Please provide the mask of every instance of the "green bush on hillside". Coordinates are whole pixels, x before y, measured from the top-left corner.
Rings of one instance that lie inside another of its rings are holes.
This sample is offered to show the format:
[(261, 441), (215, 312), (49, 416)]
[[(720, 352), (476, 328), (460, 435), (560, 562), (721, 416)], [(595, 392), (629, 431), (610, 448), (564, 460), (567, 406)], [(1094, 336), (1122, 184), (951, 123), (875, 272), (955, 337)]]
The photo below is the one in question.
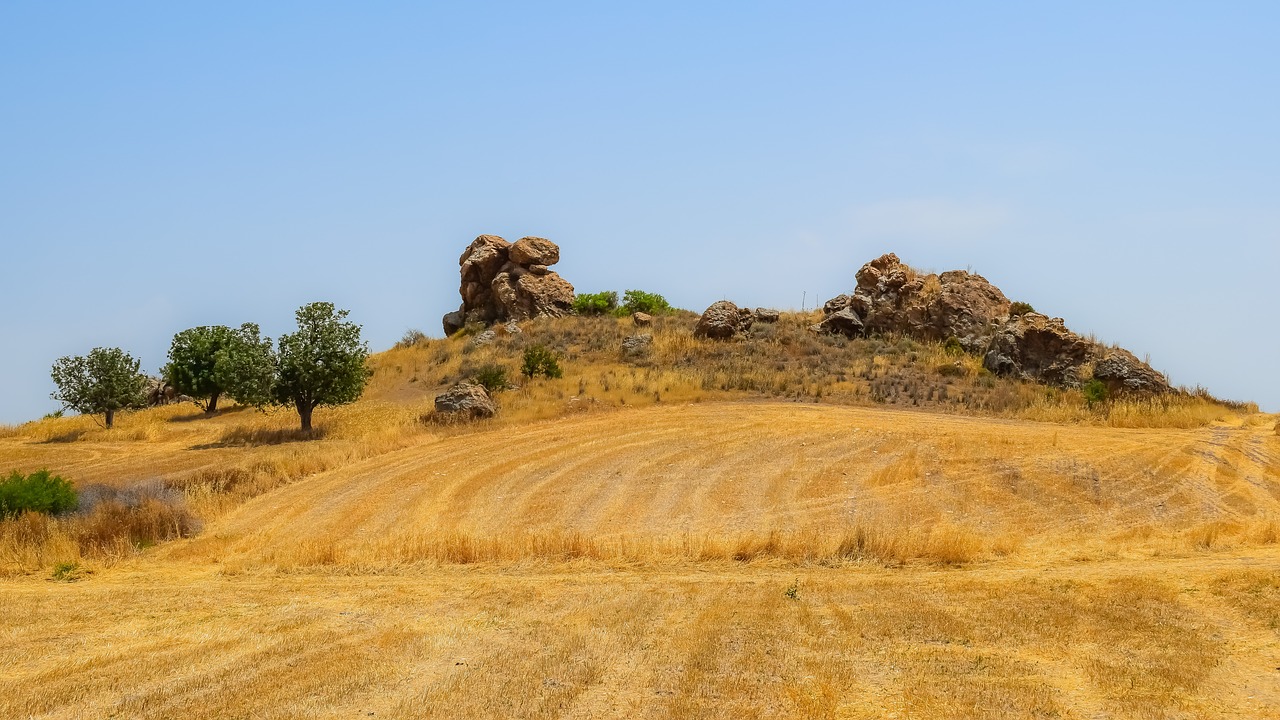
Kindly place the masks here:
[(482, 386), (491, 394), (509, 389), (510, 385), (507, 378), (506, 368), (493, 364), (478, 367), (472, 374), (473, 381)]
[(602, 291), (604, 292), (581, 294), (576, 296), (572, 307), (575, 313), (582, 315), (602, 315), (612, 313), (618, 309), (618, 294), (614, 291)]
[(559, 378), (563, 376), (563, 372), (554, 354), (547, 347), (540, 345), (536, 345), (526, 349), (523, 356), (522, 373), (526, 378), (532, 378), (541, 375), (548, 378)]
[(52, 514), (67, 512), (76, 509), (78, 502), (76, 492), (69, 482), (59, 476), (52, 476), (48, 470), (40, 470), (25, 476), (15, 470), (5, 479), (0, 481), (0, 517), (11, 517), (30, 511)]
[(1094, 379), (1082, 385), (1082, 391), (1087, 405), (1091, 407), (1098, 404), (1106, 401), (1108, 397), (1108, 389), (1106, 384), (1100, 380)]
[(637, 312), (641, 312), (653, 315), (670, 313), (674, 309), (662, 295), (633, 289), (624, 291), (622, 310), (628, 315)]
[(1034, 307), (1029, 303), (1021, 301), (1014, 301), (1010, 307), (1010, 317), (1026, 315), (1024, 314), (1035, 312)]

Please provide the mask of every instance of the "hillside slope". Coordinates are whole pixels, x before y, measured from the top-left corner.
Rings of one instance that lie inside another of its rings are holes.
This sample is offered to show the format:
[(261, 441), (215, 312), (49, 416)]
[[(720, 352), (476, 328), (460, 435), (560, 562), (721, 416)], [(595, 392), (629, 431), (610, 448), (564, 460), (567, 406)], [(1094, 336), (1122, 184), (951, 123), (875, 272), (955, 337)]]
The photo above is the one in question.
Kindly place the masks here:
[(297, 483), (253, 501), (217, 525), (217, 540), (198, 540), (186, 553), (214, 543), (225, 557), (289, 559), (292, 548), (321, 546), (367, 562), (413, 560), (412, 549), (397, 546), (397, 538), (455, 533), (489, 538), (572, 531), (589, 537), (735, 537), (772, 532), (837, 536), (861, 527), (925, 533), (939, 525), (961, 530), (986, 547), (1010, 548), (1026, 543), (1081, 547), (1180, 534), (1215, 522), (1220, 528), (1280, 515), (1280, 439), (1259, 425), (1220, 426), (1196, 430), (1136, 430), (1062, 426), (1022, 421), (988, 420), (914, 412), (761, 402), (689, 404), (593, 415), (441, 439), (374, 457)]
[[(1274, 667), (1280, 666), (1280, 547), (1257, 532), (1280, 504), (1280, 441), (1267, 425), (1245, 422), (1191, 430), (1131, 430), (778, 402), (667, 404), (445, 436), (429, 436), (316, 473), (259, 496), (210, 523), (199, 537), (167, 544), (68, 584), (29, 577), (0, 581), (4, 643), (0, 649), (0, 717), (263, 718), (368, 717), (597, 718), (911, 717), (916, 718), (1270, 718), (1280, 707)], [(856, 526), (872, 528), (882, 551), (863, 557), (833, 553), (831, 544)], [(156, 470), (169, 461), (175, 444), (160, 443)], [(279, 451), (250, 445), (240, 453)]]
[[(130, 413), (109, 431), (84, 418), (58, 418), (0, 431), (0, 468), (52, 468), (81, 486), (162, 487), (155, 499), (58, 520), (30, 516), (0, 522), (0, 717), (261, 718), (365, 717), (672, 718), (830, 717), (1270, 718), (1280, 715), (1280, 580), (1280, 441), (1271, 418), (1191, 394), (1167, 403), (1091, 405), (1077, 393), (982, 374), (976, 358), (900, 338), (855, 340), (814, 337), (795, 316), (742, 343), (699, 343), (679, 316), (659, 322), (648, 357), (622, 358), (617, 343), (635, 329), (611, 318), (537, 322), (481, 345), (464, 336), (398, 348), (375, 357), (376, 374), (364, 400), (317, 415), (320, 434), (298, 434), (295, 416), (231, 408), (206, 418), (188, 406)], [(429, 413), (435, 392), (487, 363), (513, 369), (522, 349), (537, 342), (561, 355), (565, 378), (528, 380), (498, 397), (504, 409), (496, 421), (442, 425)], [(194, 533), (179, 512), (205, 521)]]

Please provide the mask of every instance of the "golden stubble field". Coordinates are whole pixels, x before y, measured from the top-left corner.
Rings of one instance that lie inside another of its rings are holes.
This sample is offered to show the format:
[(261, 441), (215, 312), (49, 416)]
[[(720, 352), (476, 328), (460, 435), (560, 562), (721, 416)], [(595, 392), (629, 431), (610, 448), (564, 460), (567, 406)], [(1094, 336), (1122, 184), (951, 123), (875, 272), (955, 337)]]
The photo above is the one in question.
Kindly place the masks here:
[(464, 429), (411, 427), (351, 441), (340, 424), (402, 417), (373, 403), (334, 417), (331, 437), (307, 442), (234, 429), (247, 417), (234, 410), (206, 421), (177, 408), (153, 411), (132, 429), (41, 439), (14, 433), (0, 440), (0, 467), (51, 467), (80, 482), (125, 483), (142, 477), (179, 478), (227, 466), (271, 468), (279, 483), (228, 501), (188, 494), (207, 521), (199, 535), (106, 559), (84, 554), (81, 580), (55, 583), (43, 558), (14, 559), (0, 585), (0, 717), (256, 718), (351, 717), (1280, 718), (1280, 443), (1270, 418), (1244, 416), (1198, 429), (1123, 429), (801, 403), (741, 401), (679, 403)]

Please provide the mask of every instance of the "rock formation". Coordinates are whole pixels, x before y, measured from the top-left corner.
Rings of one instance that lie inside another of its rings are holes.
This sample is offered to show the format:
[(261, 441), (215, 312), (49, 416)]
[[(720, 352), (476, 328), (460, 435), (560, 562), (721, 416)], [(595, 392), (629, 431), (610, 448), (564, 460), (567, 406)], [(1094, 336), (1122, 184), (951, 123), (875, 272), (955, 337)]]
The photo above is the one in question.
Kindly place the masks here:
[(636, 327), (648, 327), (652, 325), (653, 317), (647, 313), (641, 312), (636, 312), (631, 315), (633, 323)]
[(819, 332), (850, 337), (893, 332), (928, 341), (944, 341), (954, 337), (966, 351), (984, 356), (984, 367), (997, 374), (1074, 387), (1091, 377), (1084, 377), (1088, 366), (1092, 366), (1091, 378), (1104, 382), (1112, 392), (1164, 392), (1170, 389), (1165, 377), (1125, 350), (1102, 346), (1067, 329), (1062, 319), (1031, 312), (1011, 316), (1011, 303), (1000, 290), (981, 276), (960, 270), (921, 276), (890, 252), (866, 264), (857, 273), (854, 293), (830, 299), (823, 307), (824, 319), (812, 328)]
[(992, 339), (984, 357), (984, 367), (999, 375), (1012, 375), (1057, 384), (1073, 386), (1080, 383), (1079, 369), (1092, 360), (1098, 351), (1095, 344), (1067, 329), (1062, 318), (1051, 318), (1035, 312), (1029, 312), (1022, 315), (1011, 317)]
[(952, 271), (937, 275), (919, 275), (891, 252), (864, 265), (856, 275), (856, 288), (852, 295), (842, 295), (828, 301), (823, 308), (825, 317), (819, 328), (821, 332), (854, 336), (866, 333), (902, 332), (920, 339), (941, 341), (955, 336), (967, 350), (978, 351), (985, 347), (998, 325), (1008, 317), (1010, 302), (999, 289), (980, 276), (963, 271)]
[(497, 407), (484, 387), (476, 383), (463, 382), (455, 385), (446, 392), (435, 397), (435, 412), (441, 415), (456, 418), (489, 418), (497, 414)]
[(779, 311), (772, 309), (756, 307), (753, 314), (755, 322), (768, 323), (775, 323), (779, 321), (781, 315)]
[(731, 339), (745, 335), (752, 325), (754, 318), (752, 311), (745, 308), (738, 308), (734, 303), (727, 301), (718, 301), (707, 308), (699, 319), (694, 330), (694, 336), (715, 339)]
[(460, 309), (443, 316), (443, 328), (446, 335), (451, 335), (469, 323), (481, 323), (488, 325), (548, 316), (563, 316), (571, 313), (574, 296), (573, 286), (548, 268), (559, 261), (559, 247), (545, 238), (525, 237), (512, 244), (495, 235), (481, 235), (474, 240), (460, 258), (461, 293), (462, 301)]
[(143, 401), (146, 406), (151, 407), (186, 402), (192, 402), (193, 398), (179, 393), (175, 387), (167, 383), (163, 378), (148, 376), (143, 387)]

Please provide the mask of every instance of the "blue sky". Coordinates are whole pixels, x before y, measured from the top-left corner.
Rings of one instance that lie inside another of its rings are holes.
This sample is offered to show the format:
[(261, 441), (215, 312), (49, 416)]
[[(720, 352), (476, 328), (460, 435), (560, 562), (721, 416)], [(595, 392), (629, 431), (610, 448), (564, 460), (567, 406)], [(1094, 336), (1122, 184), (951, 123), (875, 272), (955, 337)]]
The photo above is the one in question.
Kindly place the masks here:
[(387, 348), (411, 326), (439, 335), (441, 315), (458, 305), (457, 256), (478, 233), (546, 236), (563, 248), (559, 271), (581, 291), (643, 287), (695, 311), (722, 297), (744, 304), (795, 307), (851, 289), (860, 264), (888, 250), (924, 269), (970, 268), (1075, 329), (1130, 348), (1181, 383), (1280, 410), (1276, 278), (1280, 271), (1280, 8), (1276, 3), (510, 3), (7, 3), (0, 4), (0, 243), (7, 298), (0, 319), (0, 422), (17, 423), (55, 409), (48, 367), (59, 356), (119, 345), (158, 369), (174, 332), (196, 325), (258, 322), (272, 337), (290, 329), (295, 307), (319, 299), (348, 308), (375, 350)]

